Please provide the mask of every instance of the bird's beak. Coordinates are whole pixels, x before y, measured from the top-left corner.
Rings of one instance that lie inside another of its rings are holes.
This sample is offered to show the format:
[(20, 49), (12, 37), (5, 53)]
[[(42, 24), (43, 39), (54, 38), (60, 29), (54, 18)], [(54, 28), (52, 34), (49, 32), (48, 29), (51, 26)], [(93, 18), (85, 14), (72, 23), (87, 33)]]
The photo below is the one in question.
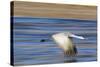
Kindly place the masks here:
[(79, 39), (86, 39), (84, 37), (75, 35), (73, 34), (72, 34), (68, 37), (71, 37)]

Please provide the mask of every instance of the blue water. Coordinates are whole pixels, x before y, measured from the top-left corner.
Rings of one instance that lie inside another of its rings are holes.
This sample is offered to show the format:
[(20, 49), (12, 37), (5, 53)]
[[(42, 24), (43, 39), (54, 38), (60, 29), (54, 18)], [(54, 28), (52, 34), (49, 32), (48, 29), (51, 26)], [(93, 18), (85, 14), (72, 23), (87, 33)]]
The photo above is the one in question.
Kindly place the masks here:
[[(58, 63), (64, 63), (75, 62), (79, 62), (96, 61), (97, 59), (97, 21), (95, 20), (89, 20), (73, 19), (69, 19), (51, 18), (46, 18), (22, 17), (14, 17), (13, 19), (14, 27), (13, 31), (14, 41), (14, 64), (17, 65), (22, 65), (37, 64), (41, 64)], [(55, 33), (59, 33), (60, 32), (71, 32), (71, 33), (85, 37), (85, 39), (83, 40), (73, 39), (74, 44), (77, 46), (78, 51), (78, 55), (72, 58), (66, 57), (64, 57), (63, 52), (55, 43), (55, 42), (52, 40), (51, 35)], [(46, 40), (45, 42), (41, 42), (41, 39), (45, 39)]]

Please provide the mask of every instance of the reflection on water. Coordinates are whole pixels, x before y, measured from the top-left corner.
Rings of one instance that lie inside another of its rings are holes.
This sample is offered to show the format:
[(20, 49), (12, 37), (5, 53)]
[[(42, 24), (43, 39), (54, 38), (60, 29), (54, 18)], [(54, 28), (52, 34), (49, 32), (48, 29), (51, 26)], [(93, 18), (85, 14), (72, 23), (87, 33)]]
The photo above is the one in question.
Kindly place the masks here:
[[(97, 40), (96, 36), (97, 26), (97, 21), (95, 20), (84, 20), (70, 19), (66, 19), (48, 18), (40, 18), (22, 17), (14, 17), (14, 30), (13, 28), (14, 36), (14, 64), (16, 65), (20, 65), (37, 64), (42, 64), (57, 63), (61, 63), (66, 62), (64, 63), (75, 62), (92, 61), (96, 61), (97, 53), (96, 51), (97, 47)], [(63, 52), (52, 40), (51, 35), (59, 32), (71, 32), (77, 35), (80, 35), (86, 38), (85, 40), (81, 40), (75, 39), (73, 38), (74, 43), (77, 47), (78, 51), (78, 55), (74, 57), (64, 57)]]
[(71, 59), (69, 60), (65, 60), (64, 63), (66, 63), (77, 62), (77, 60), (75, 59)]

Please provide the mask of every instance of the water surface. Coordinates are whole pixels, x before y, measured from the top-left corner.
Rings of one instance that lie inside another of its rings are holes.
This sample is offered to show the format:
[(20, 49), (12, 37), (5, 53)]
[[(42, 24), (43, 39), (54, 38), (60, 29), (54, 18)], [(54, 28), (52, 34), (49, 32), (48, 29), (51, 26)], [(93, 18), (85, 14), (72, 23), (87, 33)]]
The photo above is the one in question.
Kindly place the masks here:
[[(51, 18), (45, 18), (23, 17), (13, 17), (14, 21), (13, 24), (14, 22), (13, 36), (14, 36), (13, 40), (14, 38), (14, 64), (17, 65), (21, 65), (38, 64), (42, 64), (57, 63), (61, 63), (66, 62), (64, 63), (75, 62), (81, 62), (96, 61), (97, 59), (97, 27), (97, 21), (95, 20), (87, 20), (73, 19), (69, 19)], [(63, 54), (63, 52), (54, 42), (51, 37), (51, 35), (55, 33), (59, 33), (60, 32), (71, 32), (71, 33), (85, 37), (87, 39), (83, 40), (75, 39), (73, 38), (74, 43), (77, 47), (78, 51), (78, 55), (75, 57), (71, 58), (65, 57), (64, 59)], [(43, 39), (47, 40), (45, 42), (41, 42), (42, 38)]]

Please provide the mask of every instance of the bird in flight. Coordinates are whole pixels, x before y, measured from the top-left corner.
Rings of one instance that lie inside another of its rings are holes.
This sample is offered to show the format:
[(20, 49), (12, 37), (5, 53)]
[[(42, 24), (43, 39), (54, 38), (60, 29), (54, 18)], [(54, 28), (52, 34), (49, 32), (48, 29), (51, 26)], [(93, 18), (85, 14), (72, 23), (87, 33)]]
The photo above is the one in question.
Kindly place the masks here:
[(64, 56), (75, 56), (77, 53), (77, 49), (75, 45), (74, 46), (72, 38), (85, 39), (84, 37), (75, 35), (71, 33), (67, 32), (63, 32), (65, 33), (61, 33), (53, 34), (52, 37), (54, 41), (64, 52)]
[[(58, 33), (54, 34), (51, 36), (54, 42), (63, 50), (64, 54), (64, 56), (75, 56), (78, 52), (76, 47), (73, 43), (73, 38), (82, 39), (86, 39), (84, 37), (75, 35), (71, 33), (67, 32), (62, 32), (64, 33)], [(40, 40), (40, 42), (45, 42), (46, 40), (47, 39), (44, 39)]]

